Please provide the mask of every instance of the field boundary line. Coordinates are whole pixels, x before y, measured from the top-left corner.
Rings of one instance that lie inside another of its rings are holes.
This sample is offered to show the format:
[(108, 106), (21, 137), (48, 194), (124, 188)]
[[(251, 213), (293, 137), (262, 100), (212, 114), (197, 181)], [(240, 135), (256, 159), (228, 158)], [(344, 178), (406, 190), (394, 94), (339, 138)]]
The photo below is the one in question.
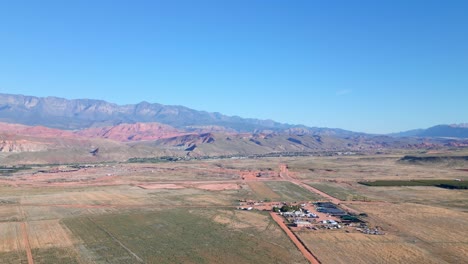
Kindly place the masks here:
[(325, 198), (338, 205), (339, 205), (349, 212), (356, 214), (360, 213), (340, 202), (343, 202), (339, 199), (331, 195), (305, 183), (303, 181), (295, 179), (289, 176), (289, 170), (287, 166), (282, 164), (281, 169), (283, 172), (282, 177), (288, 180), (292, 183), (305, 189), (309, 191), (317, 194)]
[(26, 216), (22, 207), (23, 206), (19, 206), (19, 207), (23, 220), (21, 223), (21, 231), (23, 235), (23, 241), (27, 257), (28, 263), (29, 264), (34, 264), (34, 262), (30, 245), (29, 241), (28, 226), (27, 222), (26, 221)]
[(139, 262), (144, 263), (144, 261), (137, 255), (133, 252), (121, 242), (114, 236), (112, 234), (102, 227), (89, 217), (86, 218), (93, 223), (95, 225), (101, 230), (104, 232), (116, 242), (130, 254), (138, 260)]

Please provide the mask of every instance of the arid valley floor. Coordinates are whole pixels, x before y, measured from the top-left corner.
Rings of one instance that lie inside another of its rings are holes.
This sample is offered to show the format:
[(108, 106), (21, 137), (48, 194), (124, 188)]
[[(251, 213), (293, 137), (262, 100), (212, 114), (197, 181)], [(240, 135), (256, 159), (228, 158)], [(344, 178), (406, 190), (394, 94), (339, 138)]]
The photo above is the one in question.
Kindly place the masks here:
[[(468, 162), (411, 163), (400, 161), (404, 153), (379, 155), (355, 155), (263, 158), (253, 159), (220, 159), (149, 163), (112, 163), (32, 166), (0, 176), (0, 263), (298, 263), (468, 263), (468, 191), (426, 186), (367, 186), (357, 182), (381, 180), (447, 180), (468, 181)], [(313, 202), (329, 201), (360, 219), (368, 229), (380, 231), (377, 235), (363, 232), (363, 225), (342, 224), (340, 229), (319, 223), (324, 219), (338, 218), (317, 212), (319, 219), (309, 220), (315, 226), (292, 227), (289, 218), (270, 212), (273, 206), (304, 204), (314, 210)]]

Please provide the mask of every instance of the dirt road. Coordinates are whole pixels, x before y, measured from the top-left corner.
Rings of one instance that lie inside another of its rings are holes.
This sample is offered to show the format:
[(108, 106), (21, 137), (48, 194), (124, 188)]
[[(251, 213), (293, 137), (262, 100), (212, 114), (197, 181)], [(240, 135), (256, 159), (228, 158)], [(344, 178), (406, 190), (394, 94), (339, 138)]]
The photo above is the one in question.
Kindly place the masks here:
[(344, 209), (351, 213), (358, 214), (359, 212), (343, 204), (342, 201), (334, 197), (315, 188), (297, 179), (291, 177), (287, 165), (281, 164), (280, 167), (280, 174), (283, 179), (295, 184), (306, 189), (323, 197), (329, 200), (335, 204), (338, 204)]
[(311, 263), (313, 264), (317, 264), (321, 263), (318, 260), (304, 245), (297, 237), (286, 225), (283, 221), (283, 218), (275, 213), (274, 212), (270, 212), (270, 214), (273, 219), (283, 230), (291, 240), (301, 252), (306, 259)]
[(22, 207), (21, 206), (19, 207), (23, 220), (23, 221), (21, 224), (21, 230), (23, 237), (24, 248), (25, 248), (27, 256), (28, 264), (34, 264), (34, 259), (33, 261), (32, 253), (29, 241), (28, 228), (27, 222), (26, 220), (26, 216)]

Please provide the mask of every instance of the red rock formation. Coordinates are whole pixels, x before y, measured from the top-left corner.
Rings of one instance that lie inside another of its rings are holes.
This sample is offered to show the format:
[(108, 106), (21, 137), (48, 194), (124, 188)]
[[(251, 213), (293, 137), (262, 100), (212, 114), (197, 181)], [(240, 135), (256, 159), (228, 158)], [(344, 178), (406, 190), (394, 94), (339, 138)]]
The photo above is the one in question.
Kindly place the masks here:
[(93, 128), (86, 129), (78, 131), (71, 131), (55, 129), (39, 126), (29, 126), (17, 124), (0, 123), (0, 134), (5, 135), (14, 135), (29, 136), (39, 138), (63, 138), (76, 139), (77, 137), (88, 138), (104, 138), (122, 142), (150, 140), (155, 140), (174, 137), (188, 134), (171, 126), (157, 123), (120, 124), (116, 126)]
[(183, 147), (183, 148), (195, 146), (202, 144), (207, 144), (212, 143), (216, 140), (214, 135), (210, 133), (206, 133), (202, 134), (187, 134), (180, 136), (173, 137), (165, 139), (159, 142), (159, 144), (163, 145), (176, 146)]
[(17, 124), (0, 123), (0, 133), (6, 135), (15, 135), (30, 136), (42, 138), (56, 138), (60, 137), (67, 138), (76, 138), (75, 134), (71, 131), (62, 130), (49, 128), (41, 126), (29, 126)]
[(48, 149), (48, 145), (42, 142), (37, 142), (26, 140), (0, 140), (0, 152), (28, 152), (43, 151)]
[(174, 137), (187, 134), (171, 126), (158, 123), (137, 123), (135, 124), (122, 124), (115, 126), (110, 127), (92, 128), (81, 130), (76, 132), (77, 135), (90, 138), (105, 138), (123, 142), (132, 141), (148, 141), (161, 139)]

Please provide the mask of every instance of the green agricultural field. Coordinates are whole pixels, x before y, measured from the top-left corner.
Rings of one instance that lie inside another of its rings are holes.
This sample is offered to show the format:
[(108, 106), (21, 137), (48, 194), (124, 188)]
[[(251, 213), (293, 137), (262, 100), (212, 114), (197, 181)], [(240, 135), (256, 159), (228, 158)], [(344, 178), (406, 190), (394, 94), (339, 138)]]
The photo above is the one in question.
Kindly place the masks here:
[(32, 253), (35, 264), (44, 264), (57, 263), (76, 264), (80, 263), (78, 257), (74, 251), (74, 249), (68, 249), (68, 250), (60, 248), (50, 248), (46, 249), (32, 249)]
[(5, 166), (0, 166), (0, 176), (9, 176), (20, 171), (26, 170), (30, 170), (31, 168), (32, 167), (22, 166), (15, 166), (11, 167)]
[(412, 180), (408, 181), (392, 180), (377, 180), (379, 181), (363, 182), (358, 183), (369, 186), (381, 186), (385, 187), (394, 186), (431, 186), (444, 188), (449, 189), (468, 189), (468, 182), (464, 181), (446, 180)]
[(284, 181), (270, 181), (264, 183), (280, 196), (280, 201), (313, 201), (320, 200), (322, 196), (319, 196), (293, 183)]
[(175, 209), (141, 213), (97, 215), (64, 219), (63, 223), (71, 230), (74, 235), (83, 241), (83, 246), (80, 254), (85, 258), (98, 263), (267, 263), (306, 263), (301, 254), (267, 215), (259, 212), (233, 212), (233, 210), (207, 209), (180, 209)]
[(368, 198), (359, 193), (355, 190), (349, 187), (342, 186), (335, 183), (324, 183), (320, 182), (322, 183), (309, 183), (307, 184), (317, 189), (330, 195), (343, 201), (352, 200), (366, 201)]
[(23, 252), (0, 252), (0, 263), (5, 264), (12, 264), (23, 263), (27, 263), (27, 261), (26, 254)]

